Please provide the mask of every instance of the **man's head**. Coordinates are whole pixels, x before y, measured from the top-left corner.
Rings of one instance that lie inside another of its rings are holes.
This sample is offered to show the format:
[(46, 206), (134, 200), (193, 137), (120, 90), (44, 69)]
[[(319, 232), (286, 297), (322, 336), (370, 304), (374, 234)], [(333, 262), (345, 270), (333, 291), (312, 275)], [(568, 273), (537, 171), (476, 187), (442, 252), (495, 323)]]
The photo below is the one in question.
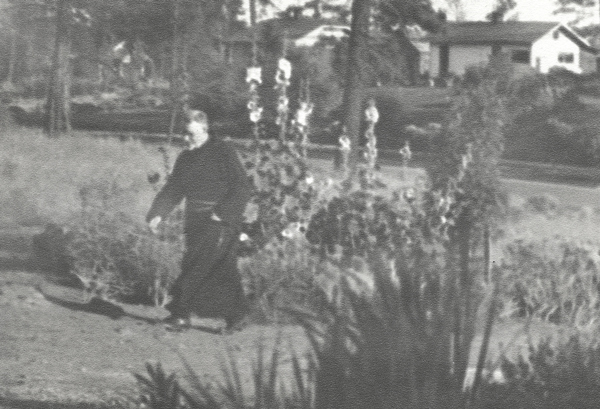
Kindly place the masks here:
[(207, 115), (203, 111), (197, 110), (187, 110), (188, 121), (187, 126), (187, 130), (189, 134), (186, 137), (191, 149), (198, 148), (204, 144), (209, 138), (208, 128), (209, 130)]

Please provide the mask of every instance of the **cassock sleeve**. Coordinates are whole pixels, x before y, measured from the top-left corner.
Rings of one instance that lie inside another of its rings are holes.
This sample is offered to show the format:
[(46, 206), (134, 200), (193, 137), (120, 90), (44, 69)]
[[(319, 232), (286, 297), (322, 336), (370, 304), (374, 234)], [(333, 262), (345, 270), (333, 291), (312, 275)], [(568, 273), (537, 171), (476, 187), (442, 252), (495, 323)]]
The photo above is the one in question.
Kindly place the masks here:
[(215, 212), (223, 221), (235, 224), (243, 223), (243, 216), (245, 208), (251, 197), (253, 192), (253, 186), (248, 175), (243, 166), (235, 150), (227, 144), (224, 144), (224, 153), (225, 173), (228, 183), (228, 188), (224, 196), (215, 207)]
[(159, 216), (164, 219), (181, 201), (184, 195), (183, 175), (186, 165), (185, 155), (187, 151), (183, 151), (178, 157), (176, 161), (172, 172), (168, 177), (167, 181), (154, 199), (150, 209), (146, 216), (146, 221), (148, 222), (157, 216)]

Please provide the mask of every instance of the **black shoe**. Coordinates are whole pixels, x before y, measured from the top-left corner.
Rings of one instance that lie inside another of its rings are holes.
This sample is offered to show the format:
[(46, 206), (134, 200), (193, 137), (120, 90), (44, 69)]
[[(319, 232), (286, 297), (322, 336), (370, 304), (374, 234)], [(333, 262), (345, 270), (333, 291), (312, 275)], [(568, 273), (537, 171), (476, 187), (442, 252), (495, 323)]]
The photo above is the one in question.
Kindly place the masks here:
[(174, 332), (181, 332), (186, 330), (191, 327), (191, 321), (189, 317), (180, 317), (171, 315), (162, 321), (166, 326), (166, 330)]

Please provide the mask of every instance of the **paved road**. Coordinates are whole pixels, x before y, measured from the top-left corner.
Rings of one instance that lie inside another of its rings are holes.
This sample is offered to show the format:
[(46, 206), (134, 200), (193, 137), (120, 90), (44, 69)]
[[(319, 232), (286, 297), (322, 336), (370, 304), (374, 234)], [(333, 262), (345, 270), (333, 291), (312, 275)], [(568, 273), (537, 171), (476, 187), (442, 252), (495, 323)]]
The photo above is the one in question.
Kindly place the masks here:
[(600, 188), (596, 187), (585, 187), (562, 184), (528, 181), (512, 179), (503, 179), (504, 184), (510, 194), (525, 198), (535, 196), (540, 196), (545, 194), (550, 195), (559, 200), (561, 204), (566, 205), (600, 207)]
[[(560, 201), (563, 205), (600, 207), (600, 187), (581, 186), (559, 183), (543, 182), (503, 178), (502, 180), (510, 195), (517, 196), (524, 198), (546, 195), (550, 195)], [(385, 175), (392, 178), (396, 175), (400, 178), (401, 167), (385, 165), (381, 168)], [(332, 160), (324, 159), (311, 158), (310, 161), (321, 169), (332, 170)], [(407, 172), (410, 179), (421, 175), (425, 175), (425, 170), (418, 168), (408, 168)]]

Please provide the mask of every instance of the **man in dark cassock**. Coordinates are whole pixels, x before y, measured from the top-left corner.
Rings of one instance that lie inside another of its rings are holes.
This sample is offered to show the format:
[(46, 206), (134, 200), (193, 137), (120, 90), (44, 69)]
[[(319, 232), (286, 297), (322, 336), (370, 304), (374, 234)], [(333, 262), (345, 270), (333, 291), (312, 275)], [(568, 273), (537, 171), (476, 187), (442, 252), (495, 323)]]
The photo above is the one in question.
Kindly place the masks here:
[(184, 223), (185, 245), (181, 274), (176, 280), (171, 290), (172, 299), (166, 307), (172, 314), (164, 321), (173, 329), (181, 330), (189, 327), (192, 312), (200, 317), (224, 318), (228, 329), (234, 329), (247, 313), (247, 305), (238, 269), (236, 256), (245, 207), (251, 196), (253, 187), (234, 149), (224, 141), (209, 135), (207, 118), (205, 112), (192, 110), (188, 112), (189, 122), (187, 126), (189, 149), (182, 152), (177, 159), (172, 172), (164, 186), (155, 198), (146, 218), (152, 231), (156, 232), (160, 222), (185, 198), (185, 219)]

